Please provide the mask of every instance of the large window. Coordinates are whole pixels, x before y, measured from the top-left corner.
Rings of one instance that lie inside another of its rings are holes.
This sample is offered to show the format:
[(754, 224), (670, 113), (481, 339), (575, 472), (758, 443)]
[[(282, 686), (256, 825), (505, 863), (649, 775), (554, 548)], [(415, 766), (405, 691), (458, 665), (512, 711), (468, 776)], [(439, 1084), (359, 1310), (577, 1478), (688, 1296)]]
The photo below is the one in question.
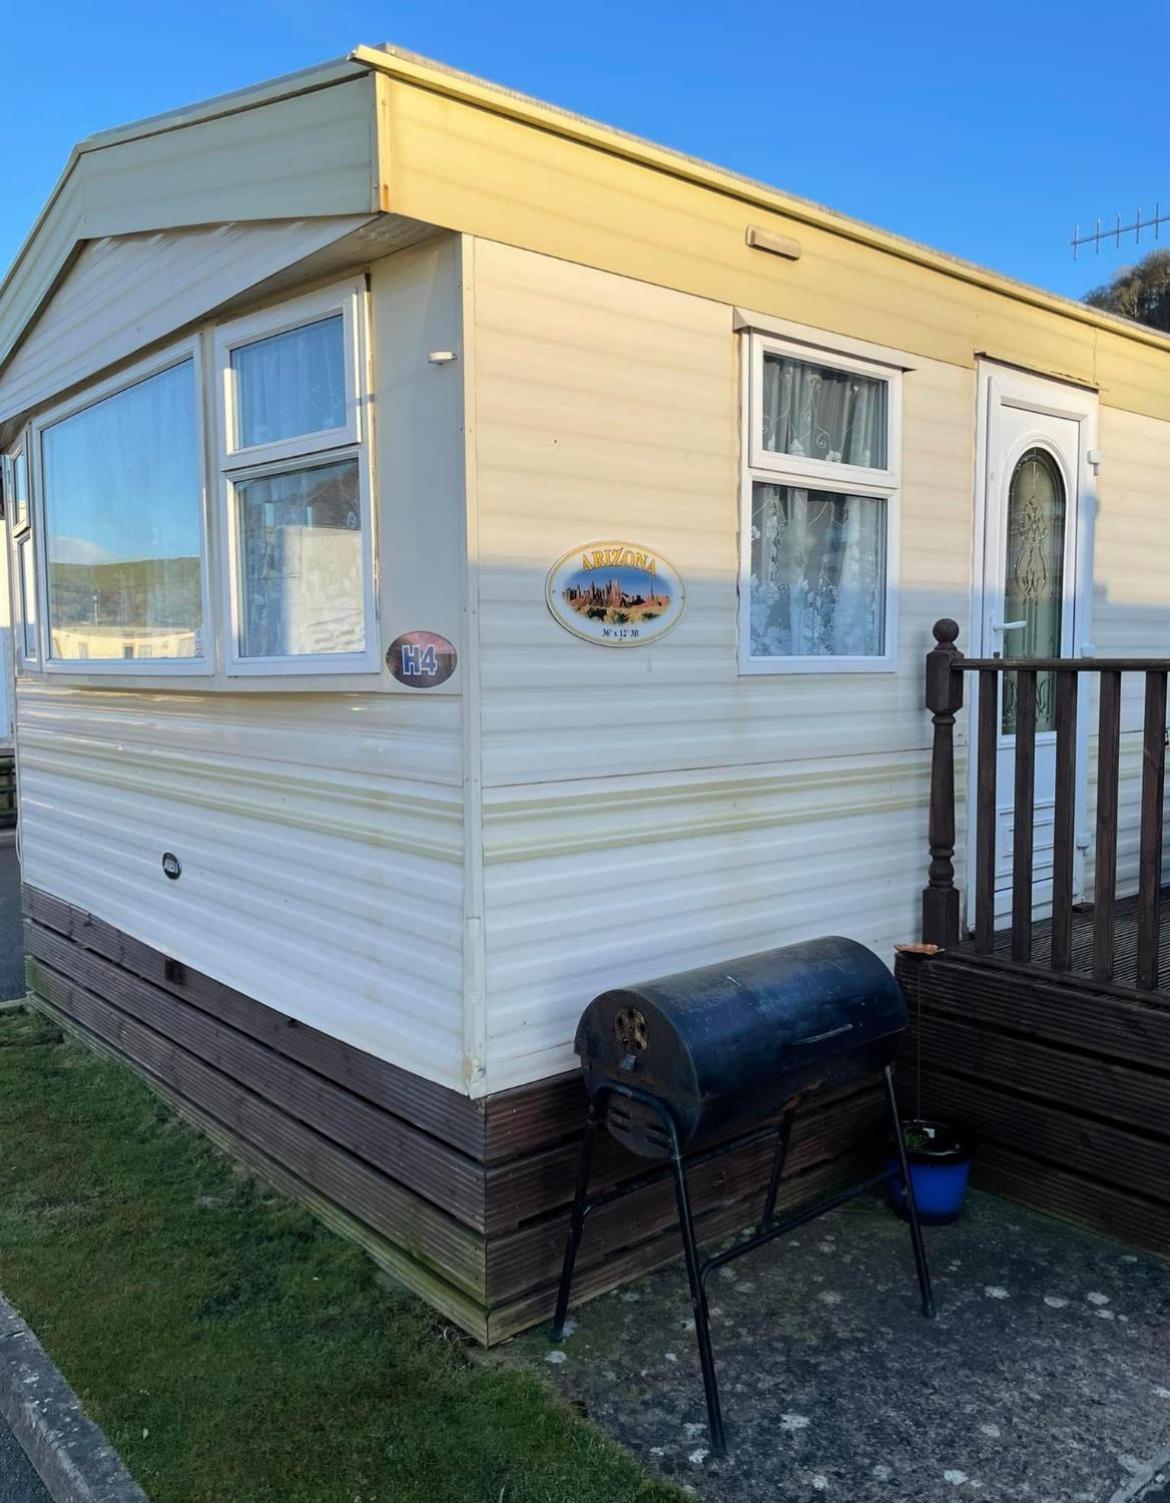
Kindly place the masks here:
[(49, 662), (116, 664), (119, 672), (144, 659), (156, 670), (160, 661), (201, 667), (204, 656), (203, 532), (198, 390), (194, 357), (190, 355), (67, 414), (47, 421), (39, 430)]
[(220, 459), (230, 575), (226, 590), (228, 672), (238, 673), (371, 671), (378, 666), (374, 636), (373, 559), (365, 423), (359, 399), (363, 388), (362, 288), (354, 284), (291, 302), (220, 329), (217, 340), (220, 393)]
[(889, 669), (893, 667), (898, 469), (899, 372), (891, 368), (753, 334), (748, 343), (746, 366), (746, 454), (741, 569), (741, 669), (750, 672)]

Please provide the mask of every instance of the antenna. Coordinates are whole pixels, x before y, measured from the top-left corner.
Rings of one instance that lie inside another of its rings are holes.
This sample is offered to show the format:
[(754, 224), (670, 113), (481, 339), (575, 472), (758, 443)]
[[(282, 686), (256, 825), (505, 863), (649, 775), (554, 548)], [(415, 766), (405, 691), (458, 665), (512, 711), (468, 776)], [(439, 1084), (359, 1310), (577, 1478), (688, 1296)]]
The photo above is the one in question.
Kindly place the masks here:
[(1122, 236), (1134, 233), (1136, 243), (1140, 243), (1141, 231), (1153, 229), (1155, 241), (1159, 239), (1159, 229), (1162, 224), (1170, 224), (1170, 213), (1163, 215), (1160, 211), (1160, 205), (1156, 201), (1153, 216), (1143, 219), (1140, 206), (1132, 223), (1123, 225), (1120, 210), (1116, 215), (1115, 225), (1103, 229), (1100, 218), (1095, 220), (1095, 230), (1081, 236), (1079, 223), (1075, 228), (1071, 243), (1073, 259), (1077, 259), (1078, 249), (1085, 245), (1093, 245), (1095, 254), (1099, 254), (1102, 242), (1113, 239), (1116, 247), (1120, 246)]

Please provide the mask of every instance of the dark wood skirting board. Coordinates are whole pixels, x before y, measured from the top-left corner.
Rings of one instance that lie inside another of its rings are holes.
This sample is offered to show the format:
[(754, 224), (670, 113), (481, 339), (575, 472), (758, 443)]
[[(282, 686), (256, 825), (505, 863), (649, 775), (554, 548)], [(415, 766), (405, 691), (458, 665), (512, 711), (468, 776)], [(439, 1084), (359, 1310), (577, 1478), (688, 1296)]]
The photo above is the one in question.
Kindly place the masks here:
[(945, 953), (932, 957), (900, 957), (896, 968), (907, 994), (912, 1025), (903, 1050), (900, 1095), (909, 1112), (918, 1108), (915, 1080), (921, 1074), (921, 1112), (970, 1123), (979, 1141), (973, 1172), (973, 1183), (1038, 1209), (1130, 1241), (1170, 1258), (1170, 1000), (1124, 998), (1062, 984), (1057, 977), (976, 962), (968, 953)]
[[(280, 1014), (51, 895), (25, 888), (29, 988), (45, 1009), (96, 1047), (126, 1063), (220, 1146), (363, 1247), (383, 1266), (482, 1341), (502, 1339), (551, 1312), (572, 1189), (585, 1099), (574, 1073), (474, 1101)], [(798, 1116), (781, 1203), (792, 1206), (837, 1184), (866, 1144), (871, 1162), (882, 1113), (882, 1096), (873, 1084), (816, 1100)], [(585, 1298), (678, 1255), (672, 1189), (661, 1183), (591, 1216), (578, 1265), (577, 1298)], [(770, 1149), (757, 1144), (692, 1171), (703, 1235), (720, 1236), (752, 1220), (766, 1180)], [(646, 1164), (605, 1138), (597, 1155), (595, 1184), (599, 1189), (645, 1171)]]

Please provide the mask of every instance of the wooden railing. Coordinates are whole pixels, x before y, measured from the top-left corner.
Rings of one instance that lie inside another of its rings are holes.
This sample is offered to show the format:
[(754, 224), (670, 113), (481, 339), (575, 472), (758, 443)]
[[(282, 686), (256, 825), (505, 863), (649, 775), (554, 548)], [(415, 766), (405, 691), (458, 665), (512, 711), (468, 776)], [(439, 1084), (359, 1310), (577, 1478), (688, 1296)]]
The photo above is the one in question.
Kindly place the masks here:
[(954, 882), (955, 798), (953, 737), (956, 713), (963, 708), (965, 674), (979, 674), (977, 725), (972, 736), (971, 763), (975, 784), (975, 951), (986, 956), (995, 952), (995, 901), (998, 753), (1001, 679), (1011, 673), (1016, 683), (1010, 950), (1012, 962), (1033, 965), (1034, 858), (1038, 676), (1051, 674), (1054, 683), (1055, 781), (1050, 952), (1047, 963), (1054, 972), (1069, 972), (1073, 965), (1074, 896), (1078, 767), (1078, 704), (1086, 674), (1099, 677), (1091, 976), (1100, 983), (1115, 983), (1118, 832), (1122, 681), (1124, 673), (1144, 675), (1144, 714), (1136, 932), (1136, 965), (1132, 985), (1149, 992), (1158, 988), (1166, 745), (1167, 679), (1170, 659), (967, 659), (957, 647), (959, 627), (945, 618), (934, 625), (935, 646), (926, 658), (926, 704), (934, 723), (929, 832), (931, 863), (922, 905), (923, 941), (951, 948), (962, 938), (960, 896)]

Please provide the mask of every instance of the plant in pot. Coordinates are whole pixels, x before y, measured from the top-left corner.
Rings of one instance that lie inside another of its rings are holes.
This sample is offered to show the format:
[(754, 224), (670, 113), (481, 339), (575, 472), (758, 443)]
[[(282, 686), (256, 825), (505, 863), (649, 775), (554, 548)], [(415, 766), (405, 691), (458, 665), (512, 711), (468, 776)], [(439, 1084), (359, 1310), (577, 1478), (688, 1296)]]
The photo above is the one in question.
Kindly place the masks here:
[[(901, 1125), (908, 1168), (920, 1221), (939, 1226), (956, 1220), (963, 1210), (974, 1149), (974, 1135), (961, 1124), (922, 1117), (922, 1007), (917, 975), (913, 989), (915, 1009), (915, 1111), (913, 1117), (903, 1119)], [(898, 1215), (906, 1216), (906, 1194), (895, 1142), (888, 1145), (886, 1167), (891, 1176), (888, 1182), (891, 1202)], [(939, 952), (936, 945), (899, 945), (899, 951), (920, 958)]]
[[(964, 1127), (916, 1117), (902, 1122), (907, 1161), (920, 1220), (926, 1224), (938, 1225), (955, 1221), (963, 1209), (974, 1145), (971, 1134)], [(906, 1214), (905, 1188), (895, 1148), (891, 1148), (886, 1167), (892, 1174), (889, 1184), (891, 1201), (898, 1214)]]

